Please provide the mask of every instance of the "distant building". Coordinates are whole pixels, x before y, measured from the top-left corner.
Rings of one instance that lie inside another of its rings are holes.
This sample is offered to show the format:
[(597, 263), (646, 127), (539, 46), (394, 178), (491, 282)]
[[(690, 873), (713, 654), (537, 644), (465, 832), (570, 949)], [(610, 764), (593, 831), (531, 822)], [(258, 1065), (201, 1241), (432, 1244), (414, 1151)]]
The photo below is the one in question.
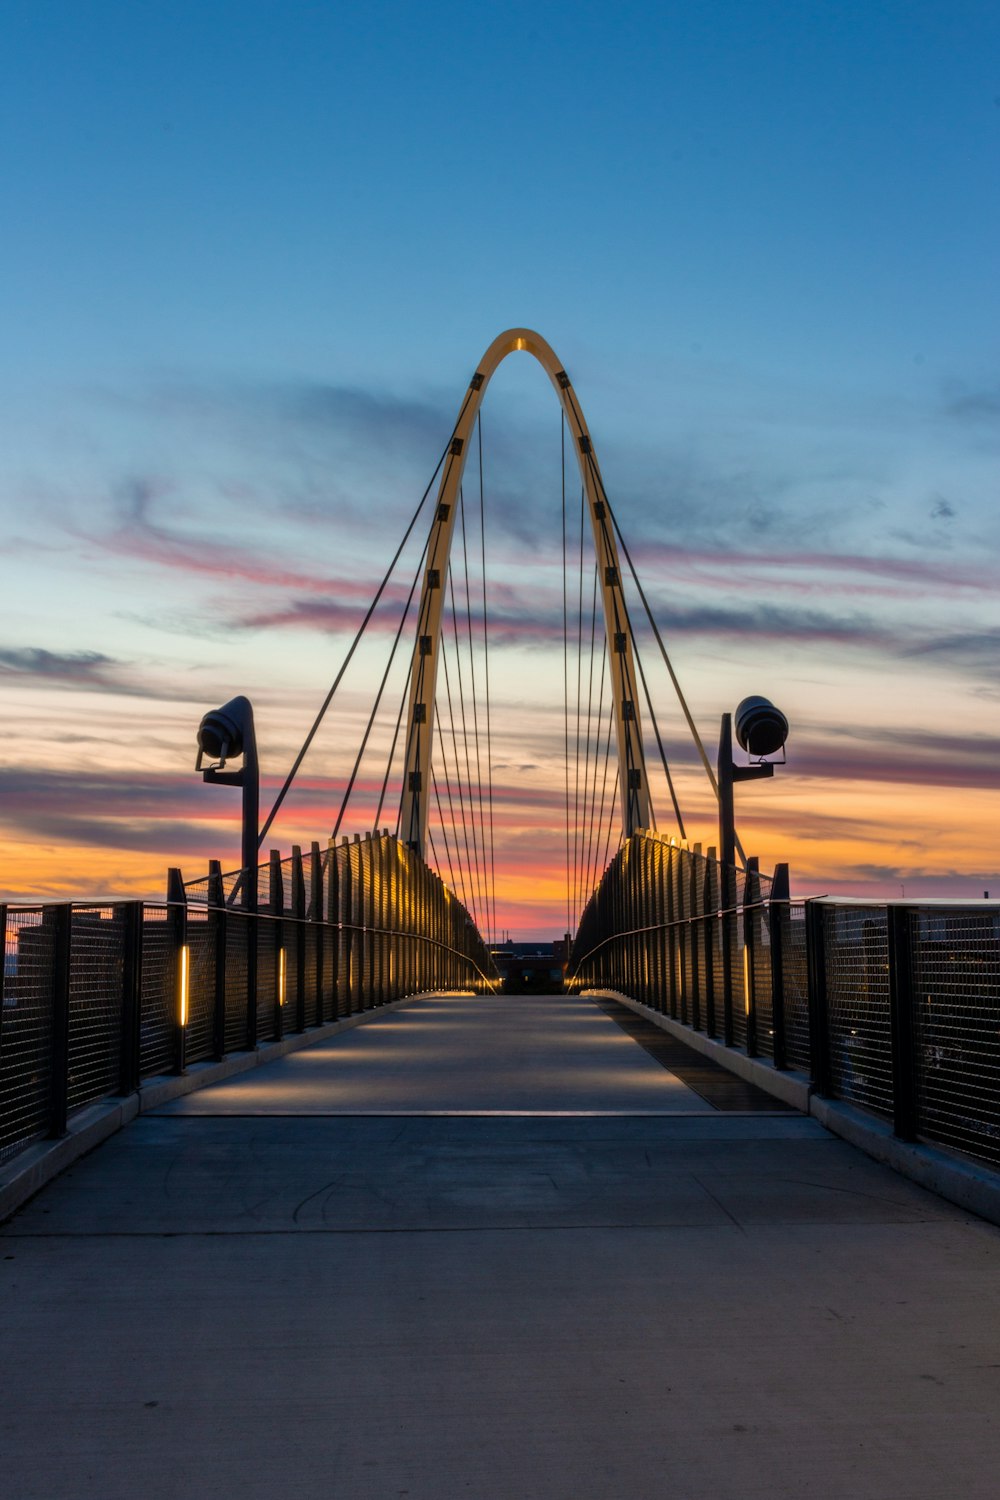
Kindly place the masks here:
[(555, 940), (548, 944), (541, 942), (516, 942), (509, 939), (491, 950), (498, 968), (504, 980), (504, 992), (509, 993), (559, 993), (563, 989), (565, 957), (567, 950), (566, 938)]

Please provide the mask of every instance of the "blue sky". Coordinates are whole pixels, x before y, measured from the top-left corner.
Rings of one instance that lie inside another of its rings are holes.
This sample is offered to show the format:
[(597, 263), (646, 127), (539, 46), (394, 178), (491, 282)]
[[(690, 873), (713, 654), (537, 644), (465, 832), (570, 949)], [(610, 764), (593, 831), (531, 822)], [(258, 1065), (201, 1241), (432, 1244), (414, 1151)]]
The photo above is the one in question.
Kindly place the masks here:
[[(1000, 618), (995, 601), (997, 546), (1000, 15), (988, 4), (441, 5), (4, 3), (0, 150), (0, 487), (11, 568), (0, 637), (9, 730), (4, 772), (44, 806), (69, 765), (67, 721), (94, 777), (116, 775), (121, 732), (142, 695), (150, 786), (161, 791), (188, 752), (191, 720), (229, 687), (255, 695), (275, 764), (292, 752), (335, 667), (341, 640), (315, 603), (370, 577), (422, 490), (479, 352), (506, 325), (537, 326), (574, 374), (627, 533), (637, 542), (685, 682), (710, 734), (719, 709), (759, 685), (789, 705), (800, 728), (802, 778), (752, 814), (764, 859), (786, 852), (818, 889), (834, 863), (845, 879), (892, 895), (903, 880), (944, 893), (990, 876), (987, 849), (953, 830), (996, 828), (996, 797), (981, 771), (995, 744)], [(558, 532), (557, 413), (539, 371), (508, 360), (485, 407), (497, 574), (512, 618), (525, 615), (525, 548), (551, 562)], [(7, 888), (47, 887), (26, 847), (79, 867), (85, 843), (40, 814), (10, 814)], [(170, 818), (148, 811), (147, 872), (203, 845), (188, 781)], [(540, 590), (533, 764), (545, 766), (545, 708), (561, 677)], [(120, 828), (106, 849), (101, 878), (117, 888), (141, 878)], [(339, 775), (334, 731), (318, 776)], [(515, 650), (506, 691), (525, 676)]]

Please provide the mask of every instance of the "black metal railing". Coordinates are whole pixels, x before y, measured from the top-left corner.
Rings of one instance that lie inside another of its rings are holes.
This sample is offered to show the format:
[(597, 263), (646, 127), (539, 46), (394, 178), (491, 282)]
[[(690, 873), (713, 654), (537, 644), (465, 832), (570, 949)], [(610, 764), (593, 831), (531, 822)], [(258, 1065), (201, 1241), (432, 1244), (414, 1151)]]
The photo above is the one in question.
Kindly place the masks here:
[(21, 904), (0, 906), (5, 955), (0, 992), (0, 1161), (43, 1136), (61, 1136), (72, 1113), (109, 1096), (130, 1094), (145, 1080), (373, 1009), (407, 995), (441, 989), (490, 990), (499, 980), (487, 948), (464, 907), (414, 852), (386, 833), (327, 848), (314, 845), (306, 862), (297, 848), (284, 862), (273, 855), (262, 871), (257, 912), (239, 904), (238, 877), (224, 877), (215, 865), (207, 879), (184, 887), (174, 871), (167, 902)]
[(739, 1051), (806, 1074), (819, 1095), (852, 1103), (891, 1123), (899, 1138), (940, 1143), (1000, 1168), (1000, 902), (878, 903), (831, 898), (790, 901), (787, 866), (779, 865), (769, 880), (751, 860), (743, 871), (652, 833), (639, 832), (623, 845), (584, 912), (570, 958), (568, 988), (612, 988)]

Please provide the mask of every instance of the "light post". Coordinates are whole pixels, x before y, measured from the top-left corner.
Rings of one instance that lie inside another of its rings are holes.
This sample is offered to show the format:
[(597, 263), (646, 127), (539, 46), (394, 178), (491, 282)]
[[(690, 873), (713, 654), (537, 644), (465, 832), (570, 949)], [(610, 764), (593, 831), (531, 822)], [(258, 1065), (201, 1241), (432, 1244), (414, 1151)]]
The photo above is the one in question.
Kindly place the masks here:
[[(218, 709), (203, 715), (197, 734), (198, 752), (195, 769), (200, 770), (206, 783), (238, 786), (242, 788), (242, 906), (250, 912), (257, 912), (257, 894), (259, 798), (259, 771), (252, 705), (245, 696), (237, 696)], [(235, 771), (225, 769), (227, 759), (237, 759), (242, 756), (244, 765)], [(203, 768), (202, 762), (205, 755), (216, 763)]]
[[(760, 696), (751, 696), (742, 700), (733, 715), (727, 713), (722, 716), (717, 768), (719, 795), (719, 857), (724, 866), (735, 866), (736, 844), (733, 783), (773, 776), (775, 762), (764, 758), (783, 751), (789, 729), (787, 718), (770, 700)], [(737, 741), (752, 759), (748, 765), (735, 765), (733, 759), (733, 722), (734, 716)]]

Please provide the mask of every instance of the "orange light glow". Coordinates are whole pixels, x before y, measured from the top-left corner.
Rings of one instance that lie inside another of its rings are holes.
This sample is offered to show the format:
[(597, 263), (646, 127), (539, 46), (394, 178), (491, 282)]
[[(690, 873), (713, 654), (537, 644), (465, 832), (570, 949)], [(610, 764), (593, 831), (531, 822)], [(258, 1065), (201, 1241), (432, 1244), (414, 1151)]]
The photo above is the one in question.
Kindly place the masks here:
[(189, 946), (185, 944), (181, 947), (179, 957), (178, 1010), (178, 1022), (181, 1027), (186, 1027), (188, 1021), (189, 1007), (189, 988), (190, 954)]

